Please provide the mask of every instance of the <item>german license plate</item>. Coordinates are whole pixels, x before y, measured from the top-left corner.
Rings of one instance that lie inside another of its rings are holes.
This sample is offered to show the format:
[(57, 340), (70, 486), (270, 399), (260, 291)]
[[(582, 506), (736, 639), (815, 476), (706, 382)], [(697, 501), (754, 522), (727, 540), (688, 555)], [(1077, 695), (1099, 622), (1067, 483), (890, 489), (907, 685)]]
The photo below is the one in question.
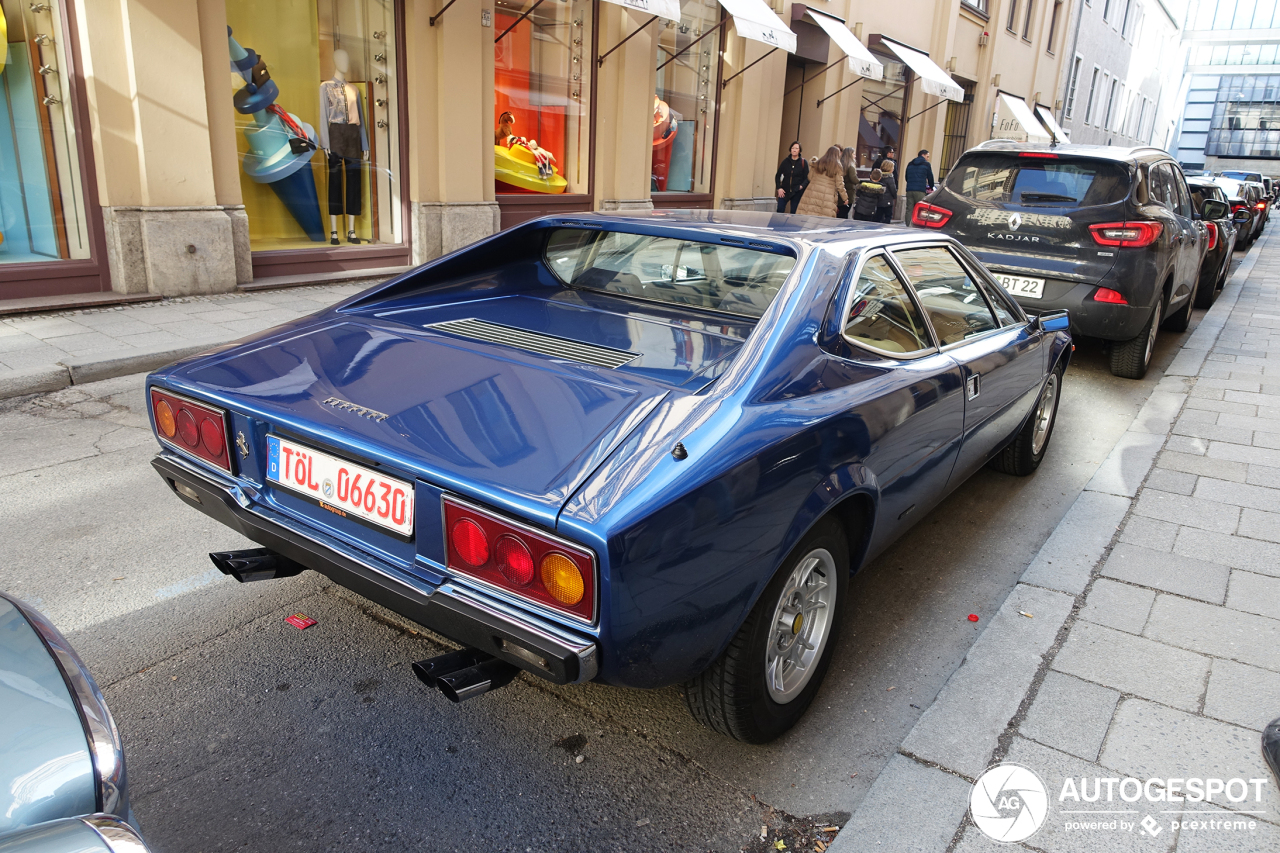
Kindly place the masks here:
[(350, 515), (409, 537), (413, 531), (413, 514), (414, 492), (411, 484), (277, 436), (268, 435), (267, 480), (318, 502), (321, 507), (344, 517)]
[(1003, 274), (995, 274), (995, 276), (1004, 289), (1014, 296), (1037, 299), (1042, 298), (1045, 279), (1015, 276)]

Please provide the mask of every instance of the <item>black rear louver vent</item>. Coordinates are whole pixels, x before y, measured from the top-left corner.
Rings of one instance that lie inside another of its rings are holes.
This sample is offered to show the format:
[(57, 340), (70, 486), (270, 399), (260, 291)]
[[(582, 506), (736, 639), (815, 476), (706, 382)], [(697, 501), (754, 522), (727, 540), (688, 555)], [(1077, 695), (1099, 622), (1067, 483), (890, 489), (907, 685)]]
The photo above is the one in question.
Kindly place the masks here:
[(521, 349), (526, 351), (594, 366), (609, 368), (618, 368), (639, 357), (641, 353), (616, 349), (540, 333), (472, 318), (441, 322), (425, 326), (429, 329), (453, 335)]

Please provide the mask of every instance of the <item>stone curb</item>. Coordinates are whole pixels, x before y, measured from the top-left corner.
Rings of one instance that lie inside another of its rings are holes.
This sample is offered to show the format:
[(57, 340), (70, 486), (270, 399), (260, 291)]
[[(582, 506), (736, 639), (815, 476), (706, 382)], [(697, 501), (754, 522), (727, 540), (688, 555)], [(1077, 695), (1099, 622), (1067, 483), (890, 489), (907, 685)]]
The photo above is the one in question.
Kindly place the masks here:
[(76, 358), (67, 358), (49, 367), (31, 368), (0, 376), (0, 399), (61, 390), (70, 386), (154, 370), (189, 356), (208, 351), (226, 343), (225, 341), (210, 340), (199, 344), (149, 349), (134, 349), (92, 354)]
[[(1041, 663), (1087, 585), (1092, 570), (1108, 548), (1171, 430), (1186, 398), (1190, 379), (1197, 375), (1227, 321), (1268, 237), (1252, 247), (1204, 318), (1178, 354), (1134, 420), (1060, 522), (965, 657), (887, 763), (846, 825), (827, 849), (832, 853), (884, 850), (943, 853), (952, 847), (962, 828), (972, 781), (983, 771), (1034, 683)], [(941, 820), (921, 821), (923, 811), (939, 816)]]

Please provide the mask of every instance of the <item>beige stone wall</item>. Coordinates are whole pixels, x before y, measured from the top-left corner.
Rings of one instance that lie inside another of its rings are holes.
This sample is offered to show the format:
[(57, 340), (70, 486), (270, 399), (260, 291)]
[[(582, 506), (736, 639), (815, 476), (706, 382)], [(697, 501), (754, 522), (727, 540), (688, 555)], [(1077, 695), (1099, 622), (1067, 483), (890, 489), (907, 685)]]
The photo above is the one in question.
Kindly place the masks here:
[[(113, 287), (124, 292), (193, 293), (229, 289), (252, 276), (232, 108), (226, 96), (228, 73), (225, 0), (75, 0), (99, 194), (104, 210)], [(405, 189), (410, 198), (413, 260), (420, 263), (491, 234), (499, 227), (491, 149), (494, 100), (494, 26), (482, 23), (494, 0), (457, 0), (433, 27), (428, 20), (443, 5), (437, 0), (405, 0), (405, 80), (409, 166)], [(805, 83), (802, 110), (785, 93), (801, 79), (782, 51), (772, 53), (720, 90), (714, 204), (720, 207), (772, 209), (774, 172), (785, 145), (798, 134), (808, 155), (819, 155), (831, 144), (856, 145), (863, 87), (832, 44), (829, 70)], [(1069, 13), (1061, 8), (1055, 55), (1043, 49), (1053, 9), (1052, 0), (1038, 0), (1029, 42), (1004, 30), (1009, 0), (991, 0), (991, 19), (984, 22), (953, 0), (899, 0), (885, 5), (845, 0), (811, 0), (815, 8), (846, 19), (865, 44), (877, 32), (924, 50), (958, 79), (976, 82), (968, 144), (987, 139), (998, 88), (1052, 106)], [(636, 34), (598, 67), (584, 50), (596, 80), (594, 139), (593, 195), (598, 209), (642, 209), (650, 206), (650, 144), (660, 21), (644, 26), (647, 16), (598, 2), (595, 23), (600, 54)], [(909, 160), (920, 147), (940, 152), (947, 106), (915, 85), (907, 100), (908, 121), (901, 160)], [(767, 46), (739, 37), (730, 23), (722, 34), (725, 79), (767, 54)], [(782, 19), (791, 20), (791, 0), (773, 0)], [(987, 47), (978, 46), (982, 31), (991, 33)]]

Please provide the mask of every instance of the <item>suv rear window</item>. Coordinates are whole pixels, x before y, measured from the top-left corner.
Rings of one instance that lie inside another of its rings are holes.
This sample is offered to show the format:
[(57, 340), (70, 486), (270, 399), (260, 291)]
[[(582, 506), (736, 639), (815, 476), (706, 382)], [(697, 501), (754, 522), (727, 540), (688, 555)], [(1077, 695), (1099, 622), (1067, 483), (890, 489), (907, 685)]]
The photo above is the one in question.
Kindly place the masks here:
[(1065, 207), (1086, 207), (1122, 201), (1129, 193), (1130, 181), (1127, 168), (1122, 164), (1088, 158), (1066, 159), (1034, 158), (1002, 153), (984, 153), (965, 156), (949, 174), (945, 182), (948, 189), (957, 195), (979, 201), (1007, 204)]

